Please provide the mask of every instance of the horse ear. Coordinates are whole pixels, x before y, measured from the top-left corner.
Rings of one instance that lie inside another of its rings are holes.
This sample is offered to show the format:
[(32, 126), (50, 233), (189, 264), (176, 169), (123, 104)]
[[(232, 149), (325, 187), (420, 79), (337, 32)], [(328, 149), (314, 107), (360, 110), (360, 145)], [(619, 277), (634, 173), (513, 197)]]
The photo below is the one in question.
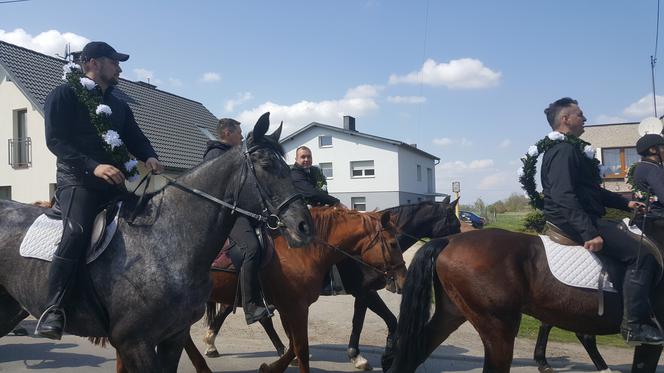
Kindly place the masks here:
[(267, 112), (262, 115), (261, 116), (256, 123), (252, 132), (253, 134), (253, 138), (254, 142), (255, 142), (262, 138), (266, 133), (269, 128), (269, 116), (270, 114), (271, 113)]
[(278, 128), (270, 135), (269, 136), (275, 140), (277, 142), (278, 142), (281, 135), (282, 130), (283, 126), (283, 122), (282, 120)]
[(390, 227), (390, 218), (391, 220), (390, 212), (388, 211), (386, 211), (381, 214), (381, 226), (385, 229), (386, 229)]
[(442, 202), (445, 204), (449, 204), (450, 202), (450, 197), (448, 194), (443, 200)]

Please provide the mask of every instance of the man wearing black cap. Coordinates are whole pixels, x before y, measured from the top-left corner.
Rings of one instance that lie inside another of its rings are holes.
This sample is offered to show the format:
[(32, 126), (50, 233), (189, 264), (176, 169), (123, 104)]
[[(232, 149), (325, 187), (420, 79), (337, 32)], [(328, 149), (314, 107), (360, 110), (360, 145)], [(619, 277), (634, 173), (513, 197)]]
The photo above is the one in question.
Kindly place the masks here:
[(637, 141), (636, 146), (637, 153), (642, 156), (641, 161), (634, 166), (632, 177), (636, 188), (650, 195), (657, 197), (657, 201), (653, 202), (650, 206), (651, 212), (659, 216), (664, 217), (664, 168), (662, 164), (664, 151), (664, 137), (657, 134), (646, 134)]
[[(644, 250), (639, 254), (639, 242), (621, 229), (618, 224), (601, 218), (606, 212), (605, 206), (627, 211), (643, 207), (642, 203), (628, 200), (618, 194), (602, 188), (599, 180), (591, 176), (597, 172), (595, 163), (590, 160), (579, 146), (563, 140), (553, 146), (543, 154), (541, 170), (541, 180), (543, 189), (544, 203), (542, 211), (547, 220), (556, 225), (587, 249), (600, 255), (605, 255), (620, 261), (627, 269), (623, 283), (623, 321), (621, 325), (621, 333), (626, 342), (633, 344), (664, 344), (664, 338), (659, 330), (650, 319), (650, 309), (649, 298), (658, 268), (658, 263), (652, 254)], [(570, 139), (577, 139), (584, 131), (585, 117), (576, 100), (566, 97), (551, 103), (544, 112), (552, 129)]]
[[(79, 264), (83, 259), (90, 236), (92, 223), (97, 212), (115, 197), (124, 192), (125, 165), (118, 164), (107, 150), (100, 134), (91, 121), (89, 109), (70, 84), (66, 83), (55, 88), (48, 96), (44, 105), (46, 145), (57, 158), (57, 178), (56, 201), (62, 211), (64, 229), (62, 238), (54, 255), (48, 276), (48, 295), (46, 307), (37, 325), (35, 333), (53, 339), (60, 339), (65, 326), (65, 316), (63, 302), (67, 290)], [(128, 105), (113, 94), (114, 86), (118, 84), (121, 70), (119, 62), (128, 60), (129, 55), (120, 53), (105, 42), (89, 42), (78, 57), (85, 76), (97, 85), (89, 88), (91, 94), (101, 98), (101, 102), (111, 108), (110, 125), (133, 156), (144, 162), (147, 168), (158, 173), (162, 171), (162, 167), (152, 146), (138, 126)]]

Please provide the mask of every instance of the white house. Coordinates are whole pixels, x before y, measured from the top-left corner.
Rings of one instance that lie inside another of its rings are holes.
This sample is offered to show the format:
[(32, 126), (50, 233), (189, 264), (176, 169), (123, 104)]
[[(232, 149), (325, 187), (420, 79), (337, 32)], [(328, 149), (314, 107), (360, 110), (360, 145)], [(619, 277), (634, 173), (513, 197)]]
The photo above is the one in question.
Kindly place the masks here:
[[(63, 66), (66, 61), (0, 41), (0, 199), (11, 199), (27, 203), (51, 198), (55, 188), (56, 158), (47, 148), (45, 142), (43, 106), (48, 93), (58, 85), (63, 83)], [(207, 139), (215, 130), (217, 119), (200, 103), (159, 90), (153, 85), (121, 79), (114, 94), (127, 102), (132, 109), (139, 126), (150, 140), (169, 174), (175, 175), (201, 162)]]
[(403, 142), (358, 132), (355, 127), (355, 118), (345, 115), (343, 128), (313, 122), (301, 129), (283, 138), (281, 142), (286, 152), (286, 158), (289, 163), (294, 163), (296, 149), (300, 146), (307, 146), (312, 150), (314, 163), (320, 166), (328, 181), (328, 191), (348, 207), (360, 210), (382, 209), (399, 205), (434, 199), (439, 194), (435, 193), (435, 165), (439, 162), (439, 158)]

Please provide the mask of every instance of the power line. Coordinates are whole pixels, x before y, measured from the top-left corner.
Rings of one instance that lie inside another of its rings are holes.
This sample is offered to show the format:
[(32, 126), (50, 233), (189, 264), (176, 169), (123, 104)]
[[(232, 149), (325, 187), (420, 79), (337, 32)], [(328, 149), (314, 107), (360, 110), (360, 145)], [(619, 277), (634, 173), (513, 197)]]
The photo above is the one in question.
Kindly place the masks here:
[(657, 0), (657, 16), (656, 27), (655, 46), (654, 53), (650, 56), (651, 68), (651, 73), (653, 96), (653, 103), (654, 113), (655, 117), (658, 117), (657, 110), (656, 94), (655, 83), (655, 76), (654, 71), (657, 60), (658, 42), (659, 32), (660, 10), (660, 0)]
[(24, 2), (31, 1), (29, 0), (1, 0), (0, 3), (0, 4), (13, 3)]

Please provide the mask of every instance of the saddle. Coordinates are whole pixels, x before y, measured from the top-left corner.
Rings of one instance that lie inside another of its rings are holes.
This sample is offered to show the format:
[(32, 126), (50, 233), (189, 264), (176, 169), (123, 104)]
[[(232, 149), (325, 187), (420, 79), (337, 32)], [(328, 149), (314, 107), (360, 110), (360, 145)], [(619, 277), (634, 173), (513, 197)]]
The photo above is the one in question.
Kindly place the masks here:
[[(244, 259), (244, 253), (240, 247), (230, 238), (226, 240), (226, 241), (211, 266), (211, 270), (239, 273)], [(261, 246), (260, 261), (260, 268), (262, 269), (266, 267), (270, 262), (274, 256), (274, 239), (263, 229), (256, 229), (260, 230), (260, 234), (257, 234)]]

